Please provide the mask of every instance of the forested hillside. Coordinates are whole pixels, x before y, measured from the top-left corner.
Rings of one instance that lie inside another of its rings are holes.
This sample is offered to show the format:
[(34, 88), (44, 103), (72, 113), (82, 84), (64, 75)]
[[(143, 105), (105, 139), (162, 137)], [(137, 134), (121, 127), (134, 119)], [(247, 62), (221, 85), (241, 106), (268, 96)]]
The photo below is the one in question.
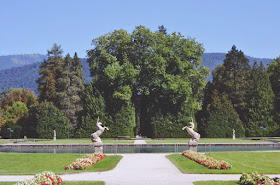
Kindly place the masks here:
[(0, 70), (9, 69), (15, 67), (21, 67), (25, 65), (37, 63), (42, 61), (47, 58), (46, 57), (45, 55), (35, 54), (25, 54), (21, 55), (14, 55), (0, 56)]
[[(33, 91), (37, 94), (37, 90), (38, 85), (36, 82), (39, 76), (38, 72), (40, 64), (42, 63), (38, 61), (37, 63), (21, 66), (23, 67), (16, 67), (9, 69), (7, 69), (0, 71), (0, 91), (4, 90), (5, 88), (9, 89), (10, 88), (27, 88)], [(89, 69), (88, 64), (85, 59), (81, 59), (81, 62), (83, 66), (84, 74), (86, 82), (87, 83), (89, 83), (91, 79), (89, 72)]]
[[(0, 91), (6, 88), (8, 89), (13, 87), (14, 88), (28, 88), (32, 91), (35, 91), (35, 94), (37, 94), (36, 88), (37, 88), (36, 80), (38, 79), (38, 71), (42, 61), (46, 59), (45, 55), (33, 54), (31, 55), (20, 55), (0, 56)], [(218, 65), (222, 64), (225, 57), (225, 53), (206, 53), (202, 55), (202, 61), (203, 59), (202, 65), (206, 66), (211, 73)], [(83, 67), (86, 83), (89, 83), (91, 79), (88, 64), (85, 59), (81, 59)], [(251, 67), (256, 60), (259, 64), (261, 60), (266, 68), (267, 64), (273, 59), (264, 58), (264, 59), (245, 56), (249, 59)], [(212, 80), (212, 76), (210, 76), (208, 80)]]
[[(202, 61), (203, 59), (202, 65), (206, 66), (209, 70), (211, 72), (219, 65), (223, 64), (223, 61), (225, 58), (226, 53), (206, 53), (202, 55)], [(248, 58), (250, 62), (250, 64), (252, 67), (255, 61), (259, 64), (260, 64), (261, 60), (266, 68), (268, 63), (269, 64), (273, 59), (263, 58), (256, 58), (248, 56), (245, 57)], [(209, 80), (212, 80), (212, 74), (209, 78)]]

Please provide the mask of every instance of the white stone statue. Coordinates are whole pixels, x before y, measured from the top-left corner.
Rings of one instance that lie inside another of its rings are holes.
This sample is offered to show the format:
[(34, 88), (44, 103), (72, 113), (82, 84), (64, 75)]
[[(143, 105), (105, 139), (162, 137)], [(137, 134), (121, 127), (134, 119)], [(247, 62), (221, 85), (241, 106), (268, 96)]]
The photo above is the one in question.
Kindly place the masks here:
[(96, 142), (100, 144), (102, 144), (102, 142), (99, 136), (103, 133), (105, 129), (108, 130), (109, 130), (109, 128), (105, 126), (104, 127), (100, 126), (103, 124), (100, 122), (99, 121), (99, 116), (97, 122), (96, 126), (98, 127), (98, 130), (92, 134), (91, 133), (92, 142)]
[(189, 128), (188, 126), (183, 127), (182, 130), (186, 129), (187, 131), (192, 137), (190, 141), (190, 142), (194, 142), (192, 141), (196, 142), (199, 141), (200, 137), (200, 134), (194, 131), (194, 124), (193, 119), (192, 117), (192, 122), (189, 122), (189, 126), (190, 124)]
[(233, 129), (233, 140), (235, 140), (235, 129)]
[(53, 140), (56, 141), (56, 130), (53, 130), (54, 134)]

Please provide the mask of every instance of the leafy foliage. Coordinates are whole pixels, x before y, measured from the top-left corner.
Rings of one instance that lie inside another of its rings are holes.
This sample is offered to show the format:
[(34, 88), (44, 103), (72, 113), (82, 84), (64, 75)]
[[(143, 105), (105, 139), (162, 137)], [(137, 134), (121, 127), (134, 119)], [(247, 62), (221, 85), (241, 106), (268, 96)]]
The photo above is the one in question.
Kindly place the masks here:
[(255, 62), (251, 72), (252, 78), (252, 86), (251, 84), (252, 93), (250, 96), (248, 104), (249, 106), (249, 111), (248, 122), (246, 126), (246, 131), (248, 136), (258, 136), (263, 135), (263, 130), (259, 127), (264, 126), (266, 129), (265, 135), (270, 136), (276, 135), (276, 130), (277, 132), (278, 127), (274, 121), (273, 111), (274, 107), (274, 94), (272, 90), (271, 85), (267, 71), (264, 67), (262, 63), (258, 66), (256, 62)]
[(274, 118), (276, 123), (278, 123), (278, 128), (279, 126), (278, 133), (279, 135), (280, 131), (280, 95), (280, 57), (277, 58), (269, 64), (268, 69), (269, 78), (271, 83), (272, 89), (275, 95), (274, 104), (274, 112), (275, 118)]
[(240, 137), (244, 136), (245, 132), (241, 121), (231, 102), (226, 94), (219, 94), (215, 89), (212, 96), (212, 98), (211, 103), (207, 105), (207, 116), (203, 119), (201, 124), (200, 129), (203, 128), (203, 132), (200, 134), (202, 134), (206, 137), (227, 138), (232, 136), (233, 128), (236, 132), (236, 137)]
[(3, 91), (2, 91), (0, 100), (1, 108), (6, 111), (10, 107), (15, 103), (18, 102), (22, 102), (28, 107), (26, 108), (30, 108), (32, 105), (37, 103), (37, 99), (33, 92), (28, 89), (11, 89), (7, 90), (7, 89)]
[[(37, 55), (35, 54), (29, 57), (31, 58), (26, 58), (23, 56), (14, 56), (18, 59), (15, 60), (25, 61), (17, 66), (13, 66), (13, 68), (9, 68), (0, 70), (0, 91), (3, 91), (6, 87), (7, 89), (14, 88), (27, 88), (35, 92), (35, 95), (39, 95), (37, 89), (38, 85), (36, 81), (39, 77), (39, 67), (43, 61), (48, 58), (44, 55)], [(217, 66), (222, 64), (226, 54), (224, 53), (205, 53), (201, 56), (202, 60), (202, 64), (210, 70), (208, 71), (213, 71)], [(80, 58), (81, 62), (83, 66), (84, 76), (87, 85), (92, 79), (89, 70), (89, 66), (85, 58)], [(267, 59), (255, 58), (246, 56), (250, 61), (251, 65), (255, 60), (259, 64), (261, 60), (265, 66), (270, 63), (274, 59)], [(8, 63), (13, 60), (14, 54), (10, 56), (3, 56), (3, 62), (4, 60)], [(208, 82), (213, 80), (212, 75), (208, 77)], [(3, 67), (4, 65), (0, 58), (1, 66)]]
[[(125, 128), (118, 124), (122, 123), (129, 128), (133, 128), (136, 121), (135, 134), (140, 134), (150, 136), (154, 136), (156, 132), (161, 135), (160, 130), (152, 130), (157, 128), (152, 122), (156, 123), (158, 119), (164, 119), (169, 114), (177, 118), (178, 114), (185, 118), (194, 114), (199, 108), (197, 101), (202, 89), (205, 84), (205, 80), (208, 74), (208, 70), (203, 66), (201, 66), (201, 56), (204, 51), (203, 46), (191, 38), (185, 38), (179, 33), (166, 34), (164, 30), (153, 33), (144, 26), (139, 26), (130, 34), (123, 30), (116, 30), (98, 38), (93, 41), (95, 48), (88, 51), (88, 60), (93, 78), (93, 85), (98, 91), (104, 99), (105, 105), (104, 113), (108, 118), (106, 125), (115, 125), (125, 131)], [(178, 125), (178, 120), (174, 119), (173, 125)], [(131, 110), (135, 110), (134, 114)]]
[[(212, 137), (231, 137), (231, 133), (230, 128), (235, 128), (237, 135), (243, 136), (244, 132), (243, 127), (246, 131), (246, 136), (258, 136), (263, 135), (260, 126), (266, 127), (265, 135), (270, 136), (274, 136), (279, 127), (274, 120), (275, 113), (273, 112), (274, 96), (269, 80), (267, 71), (261, 61), (259, 67), (256, 61), (251, 69), (249, 62), (241, 50), (238, 51), (234, 45), (226, 56), (223, 65), (219, 65), (213, 72), (213, 82), (208, 83), (204, 91), (204, 97), (202, 109), (197, 115), (197, 118), (199, 122), (199, 129), (203, 136)], [(211, 133), (216, 130), (220, 131), (216, 133)], [(238, 127), (241, 130), (237, 130)]]
[(70, 136), (70, 132), (71, 128), (69, 120), (63, 115), (59, 109), (55, 107), (52, 103), (48, 102), (43, 102), (33, 107), (32, 111), (30, 111), (31, 116), (32, 120), (36, 123), (36, 132), (38, 133), (38, 137), (41, 138), (48, 139), (52, 139), (54, 134), (53, 135), (53, 130), (56, 130), (56, 134), (57, 138), (69, 138)]

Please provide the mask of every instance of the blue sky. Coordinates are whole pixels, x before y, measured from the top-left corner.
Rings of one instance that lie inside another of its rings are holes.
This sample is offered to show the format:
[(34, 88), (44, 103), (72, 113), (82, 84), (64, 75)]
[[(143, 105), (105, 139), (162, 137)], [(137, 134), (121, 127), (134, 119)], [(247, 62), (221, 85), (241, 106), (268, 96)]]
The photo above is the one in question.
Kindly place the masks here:
[(186, 37), (191, 36), (204, 45), (206, 52), (228, 52), (234, 44), (247, 55), (255, 57), (266, 58), (277, 58), (280, 54), (280, 16), (279, 12), (280, 0), (169, 0), (143, 0), (139, 1), (127, 0), (26, 0), (0, 0), (0, 55), (23, 54), (31, 54), (35, 53), (46, 54), (53, 44), (57, 43), (61, 45), (65, 53), (72, 55), (77, 52), (80, 57), (86, 57), (86, 50), (94, 48), (91, 44), (92, 39), (96, 38), (111, 31), (118, 29), (124, 29), (131, 33), (135, 26), (143, 25), (149, 28), (153, 31), (156, 31), (159, 25), (163, 25), (168, 29), (168, 33), (179, 32)]

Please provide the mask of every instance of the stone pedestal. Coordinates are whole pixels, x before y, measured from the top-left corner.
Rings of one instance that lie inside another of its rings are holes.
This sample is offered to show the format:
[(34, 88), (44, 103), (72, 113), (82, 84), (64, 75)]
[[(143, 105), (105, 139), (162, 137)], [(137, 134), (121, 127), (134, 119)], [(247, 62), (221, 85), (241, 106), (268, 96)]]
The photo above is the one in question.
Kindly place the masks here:
[(195, 141), (190, 140), (188, 143), (189, 150), (197, 152), (197, 149), (198, 143)]
[(95, 153), (103, 153), (103, 143), (101, 142), (96, 142), (95, 141), (94, 146)]

